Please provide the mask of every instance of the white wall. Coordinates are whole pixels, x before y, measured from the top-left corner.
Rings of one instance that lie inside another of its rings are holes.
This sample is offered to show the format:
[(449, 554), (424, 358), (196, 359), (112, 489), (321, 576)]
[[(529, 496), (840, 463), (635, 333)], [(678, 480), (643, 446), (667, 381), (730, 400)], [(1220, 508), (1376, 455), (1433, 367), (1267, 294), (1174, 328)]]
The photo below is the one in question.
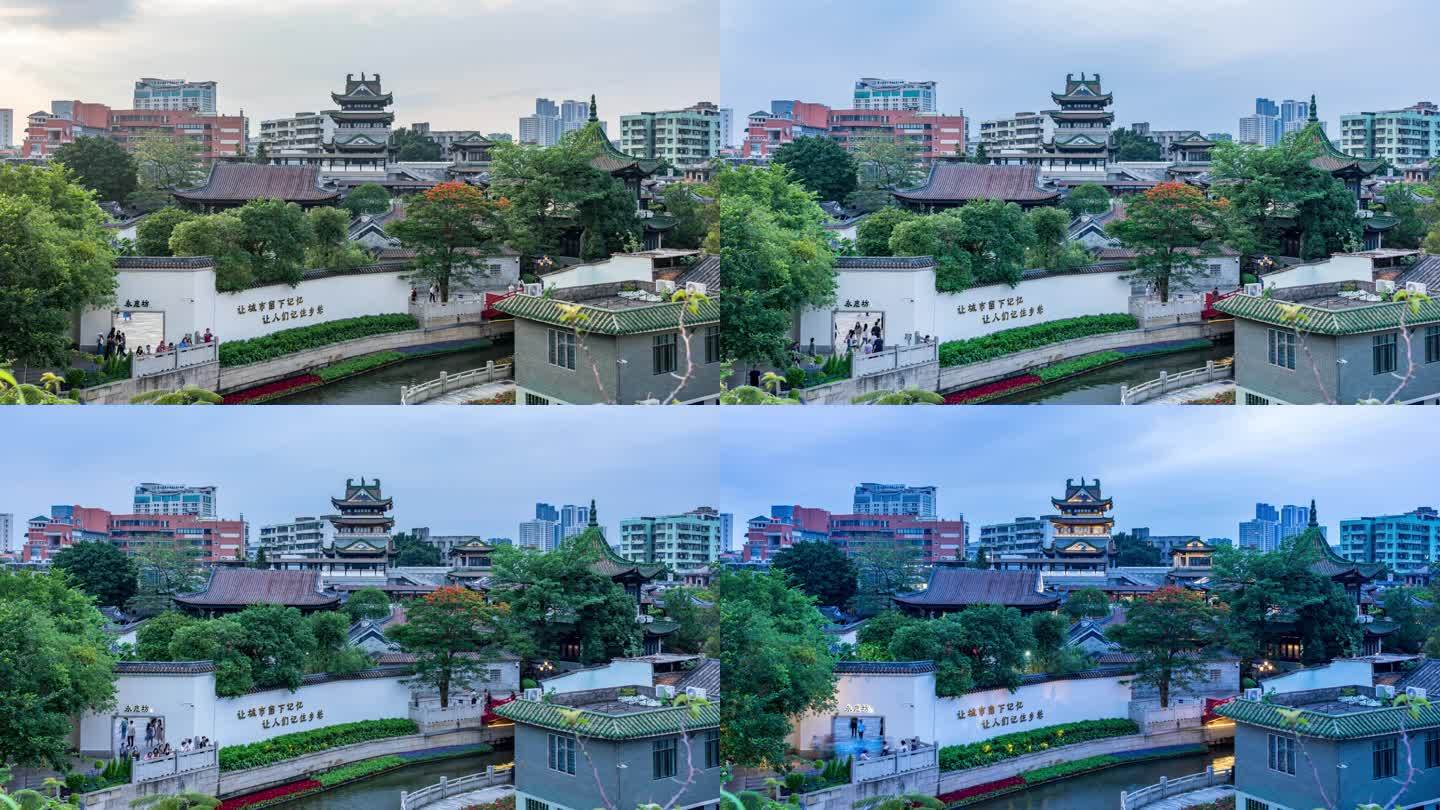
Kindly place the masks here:
[(649, 282), (653, 276), (653, 262), (650, 257), (618, 254), (606, 260), (590, 264), (577, 265), (545, 275), (541, 278), (544, 287), (562, 289), (583, 286), (630, 281)]
[(1368, 661), (1346, 660), (1337, 660), (1325, 665), (1306, 668), (1258, 681), (1263, 692), (1273, 691), (1281, 693), (1351, 686), (1373, 686), (1372, 664)]
[(279, 735), (356, 721), (408, 717), (411, 691), (402, 676), (351, 680), (340, 680), (305, 686), (293, 692), (283, 689), (268, 690), (239, 697), (216, 699), (213, 737), (223, 746), (243, 744)]
[(166, 739), (175, 744), (188, 737), (201, 736), (215, 738), (214, 729), (215, 719), (214, 672), (194, 674), (118, 674), (116, 680), (116, 706), (112, 711), (101, 714), (86, 712), (80, 717), (80, 749), (85, 752), (111, 752), (113, 720), (119, 716), (139, 717), (158, 716), (165, 718)]
[[(800, 344), (807, 351), (812, 337), (818, 350), (828, 349), (833, 343), (834, 311), (883, 313), (885, 322), (885, 339), (888, 346), (903, 344), (905, 333), (937, 335), (935, 320), (935, 275), (933, 269), (902, 270), (860, 269), (845, 268), (836, 273), (837, 288), (835, 304), (829, 309), (808, 309), (801, 313)], [(843, 341), (845, 328), (839, 338)]]
[(1325, 261), (1297, 266), (1266, 275), (1261, 280), (1264, 287), (1286, 288), (1349, 281), (1373, 281), (1373, 263), (1369, 258), (1360, 256), (1336, 255)]
[(563, 693), (631, 686), (650, 686), (653, 682), (653, 668), (651, 663), (642, 661), (614, 661), (607, 665), (583, 669), (539, 681), (543, 691)]
[(942, 746), (976, 742), (1006, 734), (1079, 721), (1128, 717), (1131, 694), (1128, 675), (1100, 678), (1061, 680), (1022, 686), (1013, 693), (1003, 689), (974, 693), (960, 697), (936, 699), (937, 743)]
[[(821, 714), (812, 713), (802, 716), (792, 728), (791, 743), (802, 750), (813, 750), (823, 747), (832, 733), (832, 719), (838, 716), (856, 716), (868, 718), (884, 718), (885, 736), (893, 741), (918, 736), (923, 742), (935, 739), (935, 719), (934, 672), (909, 675), (867, 674), (841, 674), (837, 679), (834, 710)], [(878, 732), (879, 724), (867, 719), (867, 733)]]

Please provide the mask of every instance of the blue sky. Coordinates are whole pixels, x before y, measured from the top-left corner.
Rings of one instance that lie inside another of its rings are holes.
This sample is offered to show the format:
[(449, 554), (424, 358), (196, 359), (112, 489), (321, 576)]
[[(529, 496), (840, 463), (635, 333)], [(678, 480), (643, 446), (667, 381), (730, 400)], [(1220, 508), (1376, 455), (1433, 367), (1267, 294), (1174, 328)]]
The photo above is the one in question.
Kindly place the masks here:
[(1098, 478), (1114, 502), (1118, 530), (1147, 525), (1156, 533), (1235, 538), (1239, 520), (1252, 518), (1255, 501), (1307, 504), (1313, 496), (1334, 540), (1340, 518), (1406, 512), (1420, 505), (1440, 505), (1434, 472), (1440, 462), (1437, 415), (1424, 408), (1282, 408), (1063, 406), (986, 406), (967, 408), (824, 408), (746, 409), (728, 416), (719, 447), (725, 473), (717, 500), (734, 509), (738, 524), (785, 502), (849, 512), (855, 483), (869, 481), (939, 486), (938, 503), (943, 518), (963, 513), (975, 526), (1048, 512), (1050, 497), (1062, 495), (1066, 478)]
[(690, 417), (716, 408), (445, 408), (258, 406), (235, 408), (7, 408), (3, 418), (5, 445), (0, 512), (13, 512), (19, 524), (61, 502), (129, 512), (134, 484), (145, 481), (218, 486), (217, 505), (224, 517), (246, 516), (255, 542), (259, 525), (330, 511), (329, 497), (342, 494), (346, 478), (377, 477), (394, 501), (398, 529), (427, 525), (435, 532), (515, 537), (517, 522), (534, 518), (534, 502), (587, 503), (592, 496), (612, 541), (621, 518), (681, 512), (712, 502), (719, 486), (716, 466), (698, 460), (710, 454), (703, 436), (692, 434)]
[(395, 99), (396, 126), (427, 120), (434, 128), (516, 132), (518, 116), (534, 113), (534, 97), (588, 99), (593, 92), (614, 135), (622, 113), (681, 108), (718, 96), (717, 10), (704, 0), (447, 0), (248, 0), (0, 0), (0, 107), (15, 108), (17, 134), (23, 131), (25, 116), (57, 99), (76, 99), (128, 108), (134, 81), (144, 76), (217, 81), (220, 112), (250, 115), (255, 135), (262, 120), (333, 107), (328, 93), (342, 87), (346, 73), (379, 72)]
[(935, 81), (942, 112), (965, 111), (975, 123), (971, 135), (978, 138), (978, 121), (1051, 106), (1049, 92), (1062, 89), (1066, 73), (1098, 72), (1114, 95), (1118, 126), (1148, 120), (1155, 128), (1234, 132), (1239, 117), (1253, 113), (1255, 97), (1307, 99), (1315, 92), (1321, 116), (1338, 133), (1338, 115), (1364, 110), (1395, 109), (1440, 96), (1433, 54), (1410, 32), (1433, 31), (1440, 23), (1440, 4), (1427, 0), (1376, 0), (1362, 5), (1334, 0), (1212, 0), (1203, 4), (1116, 0), (1079, 3), (1050, 0), (954, 0), (884, 3), (831, 0), (721, 0), (722, 103), (735, 107), (740, 126), (748, 112), (768, 108), (771, 98), (797, 99), (849, 107), (854, 79), (864, 76)]

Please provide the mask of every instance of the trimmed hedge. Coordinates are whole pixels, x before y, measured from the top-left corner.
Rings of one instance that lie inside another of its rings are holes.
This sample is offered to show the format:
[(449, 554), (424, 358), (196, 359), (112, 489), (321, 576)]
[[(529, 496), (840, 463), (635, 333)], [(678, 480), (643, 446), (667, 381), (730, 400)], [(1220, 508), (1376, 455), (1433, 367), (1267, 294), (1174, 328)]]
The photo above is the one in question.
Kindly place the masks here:
[(327, 383), (341, 378), (346, 377), (406, 359), (407, 355), (394, 351), (385, 351), (349, 359), (317, 370), (315, 374)]
[(356, 779), (378, 772), (410, 764), (408, 760), (396, 755), (386, 755), (345, 765), (319, 774), (314, 777), (322, 785), (328, 788), (341, 783)]
[(940, 364), (943, 368), (975, 363), (1082, 337), (1135, 330), (1140, 327), (1135, 318), (1127, 313), (1084, 316), (1005, 330), (981, 337), (942, 343), (939, 349)]
[(1138, 725), (1133, 720), (1118, 718), (1076, 722), (998, 736), (990, 740), (963, 745), (943, 747), (938, 754), (941, 772), (967, 769), (991, 764), (1037, 751), (1083, 742), (1140, 733)]
[(1104, 366), (1119, 362), (1127, 359), (1125, 355), (1114, 351), (1107, 351), (1083, 356), (1038, 369), (1033, 373), (1047, 383)]
[(263, 337), (220, 343), (219, 358), (222, 367), (247, 365), (273, 359), (298, 352), (322, 347), (353, 339), (418, 329), (420, 324), (409, 313), (365, 316), (283, 330)]
[(328, 749), (361, 742), (417, 734), (419, 730), (415, 722), (409, 719), (396, 719), (368, 720), (283, 735), (244, 745), (222, 747), (219, 752), (219, 766), (221, 771), (240, 770), (263, 766)]
[(1023, 772), (1021, 776), (1030, 786), (1035, 784), (1120, 764), (1123, 760), (1113, 755), (1100, 755), (1056, 764)]

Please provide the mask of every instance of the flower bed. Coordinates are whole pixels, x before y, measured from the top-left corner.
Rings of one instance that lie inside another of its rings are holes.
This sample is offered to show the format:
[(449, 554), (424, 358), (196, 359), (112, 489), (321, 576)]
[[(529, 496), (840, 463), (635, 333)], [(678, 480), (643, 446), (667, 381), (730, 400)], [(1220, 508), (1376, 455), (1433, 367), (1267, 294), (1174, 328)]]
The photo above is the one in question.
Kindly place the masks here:
[(1236, 402), (1236, 392), (1233, 390), (1229, 390), (1210, 397), (1187, 401), (1186, 405), (1234, 405)]
[(947, 367), (976, 363), (1069, 340), (1096, 335), (1135, 330), (1139, 328), (1138, 321), (1128, 313), (1085, 316), (1005, 330), (981, 337), (942, 343), (939, 348), (940, 365)]
[(323, 385), (325, 381), (315, 374), (307, 373), (286, 378), (225, 395), (223, 404), (258, 404)]
[(283, 330), (266, 336), (243, 340), (222, 342), (219, 349), (219, 359), (222, 367), (239, 366), (265, 361), (302, 351), (318, 348), (353, 339), (418, 329), (418, 322), (409, 313), (365, 316)]
[(366, 741), (418, 734), (418, 728), (414, 720), (399, 718), (393, 719), (369, 720), (335, 725), (325, 728), (282, 735), (253, 743), (220, 748), (219, 765), (221, 771), (240, 770), (268, 765), (324, 750)]
[(306, 779), (270, 788), (258, 792), (223, 800), (217, 810), (238, 810), (245, 808), (252, 810), (297, 799), (324, 790), (324, 786), (316, 779)]
[(1034, 374), (1024, 374), (945, 395), (945, 404), (977, 404), (1044, 385), (1044, 380)]
[(974, 785), (960, 790), (938, 795), (937, 799), (948, 807), (961, 807), (1028, 787), (1026, 782), (1021, 776), (1013, 776), (1003, 779)]
[(515, 796), (512, 794), (492, 802), (465, 806), (464, 810), (515, 810)]
[(998, 736), (988, 741), (940, 748), (939, 765), (942, 772), (967, 769), (991, 764), (1026, 754), (1066, 745), (1140, 733), (1137, 724), (1130, 719), (1105, 719), (1064, 724)]
[(513, 390), (509, 390), (492, 397), (476, 399), (468, 401), (464, 404), (471, 405), (514, 405), (516, 401), (516, 392)]

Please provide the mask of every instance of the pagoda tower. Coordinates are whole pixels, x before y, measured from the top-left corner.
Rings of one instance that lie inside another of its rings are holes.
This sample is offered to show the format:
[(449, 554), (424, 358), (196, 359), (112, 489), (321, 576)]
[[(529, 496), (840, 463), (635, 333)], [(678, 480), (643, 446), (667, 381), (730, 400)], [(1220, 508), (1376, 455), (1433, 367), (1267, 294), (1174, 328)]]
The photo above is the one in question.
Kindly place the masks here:
[(387, 109), (393, 102), (392, 95), (383, 91), (379, 73), (369, 78), (362, 72), (358, 80), (351, 74), (347, 74), (344, 92), (330, 94), (339, 109), (325, 112), (336, 125), (332, 140), (323, 144), (321, 167), (325, 175), (383, 179), (386, 174), (387, 156), (394, 114)]
[(344, 497), (331, 499), (332, 505), (339, 513), (325, 516), (334, 528), (334, 544), (323, 550), (327, 580), (378, 580), (384, 582), (389, 561), (395, 552), (391, 536), (394, 520), (389, 514), (393, 507), (392, 500), (383, 496), (379, 478), (368, 484), (362, 476), (358, 483), (347, 478)]
[(1113, 508), (1112, 499), (1103, 496), (1099, 478), (1088, 484), (1082, 476), (1078, 484), (1068, 478), (1064, 498), (1052, 498), (1052, 505), (1060, 514), (1048, 516), (1053, 528), (1052, 546), (1044, 552), (1050, 558), (1048, 567), (1051, 574), (1103, 575), (1117, 554), (1112, 537), (1114, 519), (1108, 514)]
[(1025, 162), (1040, 165), (1044, 177), (1105, 180), (1110, 138), (1110, 130), (1115, 115), (1107, 109), (1113, 104), (1113, 96), (1103, 91), (1099, 73), (1088, 79), (1083, 71), (1077, 80), (1073, 74), (1067, 74), (1064, 92), (1050, 94), (1058, 109), (1047, 111), (1054, 124), (1055, 133), (1039, 154), (1023, 156)]

